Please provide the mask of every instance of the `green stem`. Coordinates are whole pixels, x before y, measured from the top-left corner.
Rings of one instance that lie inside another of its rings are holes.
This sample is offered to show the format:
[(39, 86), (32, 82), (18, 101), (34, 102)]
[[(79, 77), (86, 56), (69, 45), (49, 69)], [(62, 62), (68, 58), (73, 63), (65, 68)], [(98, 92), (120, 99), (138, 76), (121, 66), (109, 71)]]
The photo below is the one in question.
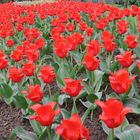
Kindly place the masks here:
[(49, 127), (47, 127), (48, 140), (51, 140), (51, 136)]
[(114, 133), (114, 128), (112, 128), (111, 132), (112, 130), (112, 140), (115, 140)]
[(49, 84), (47, 84), (48, 89), (50, 97), (52, 96), (51, 92), (51, 88)]
[(71, 114), (75, 113), (79, 113), (78, 112), (76, 105), (76, 98), (73, 98), (73, 105), (72, 109)]

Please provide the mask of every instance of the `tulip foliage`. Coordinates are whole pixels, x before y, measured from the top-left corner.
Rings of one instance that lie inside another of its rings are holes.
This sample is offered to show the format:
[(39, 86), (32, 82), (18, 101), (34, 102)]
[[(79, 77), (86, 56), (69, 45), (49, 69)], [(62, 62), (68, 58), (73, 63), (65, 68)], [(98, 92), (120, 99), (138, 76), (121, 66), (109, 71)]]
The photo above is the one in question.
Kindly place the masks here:
[[(14, 104), (20, 108), (24, 118), (28, 119), (33, 128), (33, 132), (29, 132), (20, 127), (13, 130), (10, 136), (12, 139), (16, 134), (20, 139), (37, 140), (57, 140), (61, 139), (68, 140), (90, 140), (90, 136), (89, 131), (84, 124), (88, 116), (93, 114), (98, 105), (103, 110), (99, 118), (102, 122), (103, 128), (108, 135), (108, 139), (113, 140), (115, 137), (122, 140), (128, 139), (133, 140), (132, 135), (139, 137), (139, 124), (129, 124), (126, 115), (129, 113), (140, 115), (140, 98), (138, 84), (139, 86), (140, 68), (140, 44), (139, 40), (140, 26), (140, 8), (134, 5), (130, 8), (120, 9), (114, 6), (108, 5), (101, 3), (96, 4), (91, 2), (84, 2), (65, 1), (61, 0), (57, 2), (32, 5), (21, 5), (10, 3), (0, 5), (0, 92), (1, 98), (8, 104)], [(84, 108), (82, 114), (78, 109), (77, 104), (81, 104)], [(69, 106), (69, 111), (65, 108)]]

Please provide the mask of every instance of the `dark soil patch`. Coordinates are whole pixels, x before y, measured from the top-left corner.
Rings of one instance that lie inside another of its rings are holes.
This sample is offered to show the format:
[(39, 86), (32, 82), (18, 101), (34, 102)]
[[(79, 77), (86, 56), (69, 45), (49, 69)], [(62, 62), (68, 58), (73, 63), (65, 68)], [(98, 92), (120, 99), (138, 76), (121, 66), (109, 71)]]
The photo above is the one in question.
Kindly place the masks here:
[(1, 137), (0, 139), (3, 140), (7, 140), (9, 135), (12, 130), (18, 126), (21, 126), (27, 130), (32, 130), (30, 125), (29, 124), (28, 120), (22, 119), (22, 114), (20, 110), (20, 109), (17, 108), (13, 106), (11, 108), (2, 101), (0, 99), (0, 137)]
[[(12, 105), (12, 109), (2, 101), (0, 99), (0, 136), (2, 140), (7, 140), (8, 137), (11, 131), (18, 126), (22, 126), (25, 129), (30, 131), (31, 130), (32, 130), (30, 125), (28, 121), (26, 119), (26, 121), (22, 119), (22, 114), (20, 110), (13, 106)], [(89, 117), (84, 125), (89, 129), (90, 133), (90, 140), (106, 140), (106, 135), (102, 129), (101, 124), (98, 118), (100, 111), (99, 110), (95, 110), (94, 113), (93, 118), (91, 121)], [(85, 109), (82, 108), (84, 108), (83, 106), (78, 104), (78, 109), (80, 114), (83, 114)]]

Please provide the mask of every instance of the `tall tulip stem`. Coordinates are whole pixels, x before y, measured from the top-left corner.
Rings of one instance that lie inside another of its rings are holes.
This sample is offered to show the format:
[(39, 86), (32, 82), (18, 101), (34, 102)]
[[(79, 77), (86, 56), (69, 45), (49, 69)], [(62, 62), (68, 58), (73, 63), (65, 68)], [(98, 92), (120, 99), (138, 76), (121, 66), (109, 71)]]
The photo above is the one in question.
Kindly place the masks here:
[(112, 140), (115, 140), (114, 133), (114, 129), (113, 127), (111, 131), (113, 132), (111, 132), (112, 134)]
[(71, 114), (76, 113), (78, 113), (76, 105), (76, 98), (73, 98), (73, 105), (72, 109)]

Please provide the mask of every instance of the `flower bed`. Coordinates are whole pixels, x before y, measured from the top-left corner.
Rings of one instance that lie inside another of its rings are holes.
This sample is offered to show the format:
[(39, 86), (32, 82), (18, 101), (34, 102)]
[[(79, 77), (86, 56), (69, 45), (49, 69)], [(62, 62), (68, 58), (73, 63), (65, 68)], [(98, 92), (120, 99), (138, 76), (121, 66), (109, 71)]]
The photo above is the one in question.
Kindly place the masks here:
[[(102, 4), (96, 4), (89, 2), (84, 3), (71, 1), (59, 1), (59, 2), (30, 5), (16, 5), (12, 3), (4, 4), (0, 4), (0, 67), (1, 71), (0, 82), (0, 90), (1, 98), (9, 105), (14, 104), (21, 109), (23, 117), (29, 120), (34, 132), (26, 131), (20, 126), (13, 130), (10, 136), (10, 139), (17, 137), (21, 139), (36, 140), (59, 140), (60, 138), (72, 140), (92, 139), (87, 128), (84, 124), (87, 118), (91, 117), (91, 123), (95, 116), (93, 114), (98, 105), (102, 109), (99, 118), (102, 122), (103, 129), (108, 136), (108, 139), (113, 140), (115, 137), (121, 140), (132, 139), (140, 140), (139, 127), (139, 123), (131, 124), (126, 117), (128, 113), (140, 115), (140, 111), (139, 107), (140, 103), (139, 87), (140, 53), (139, 39), (140, 25), (140, 8), (133, 6), (129, 9), (120, 9), (113, 6)], [(81, 110), (79, 105), (85, 107)]]

